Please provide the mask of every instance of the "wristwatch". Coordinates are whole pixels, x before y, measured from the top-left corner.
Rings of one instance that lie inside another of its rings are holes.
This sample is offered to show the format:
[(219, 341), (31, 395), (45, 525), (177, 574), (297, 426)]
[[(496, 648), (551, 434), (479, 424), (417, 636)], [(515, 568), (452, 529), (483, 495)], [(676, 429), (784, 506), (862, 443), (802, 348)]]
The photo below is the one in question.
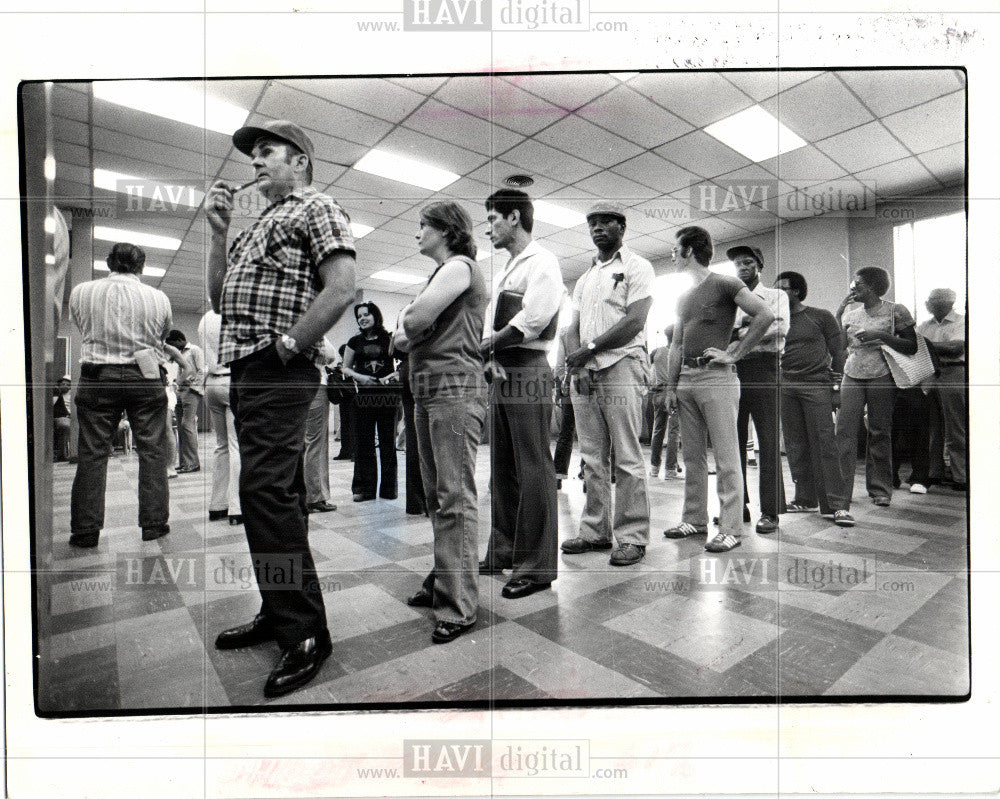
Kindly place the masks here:
[(298, 345), (296, 340), (287, 334), (283, 334), (280, 339), (282, 345), (285, 349), (294, 354), (298, 354)]
[(596, 344), (592, 341), (591, 341), (587, 343), (586, 347), (588, 351), (594, 352), (596, 349)]

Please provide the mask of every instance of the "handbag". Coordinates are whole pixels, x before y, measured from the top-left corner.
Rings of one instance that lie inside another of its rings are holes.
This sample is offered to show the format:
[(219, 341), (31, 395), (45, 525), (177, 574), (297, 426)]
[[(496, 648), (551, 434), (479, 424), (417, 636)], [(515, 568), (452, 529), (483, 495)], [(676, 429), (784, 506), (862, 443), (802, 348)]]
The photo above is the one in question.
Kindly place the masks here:
[[(912, 355), (906, 355), (884, 344), (881, 348), (892, 377), (898, 388), (903, 389), (914, 388), (935, 374), (935, 366), (925, 339), (920, 333), (916, 333), (917, 351)], [(892, 311), (892, 335), (895, 335), (894, 305)]]
[(344, 377), (339, 367), (329, 372), (328, 373), (328, 380), (326, 388), (329, 401), (334, 404), (345, 402), (357, 395), (358, 391), (357, 386), (355, 382)]

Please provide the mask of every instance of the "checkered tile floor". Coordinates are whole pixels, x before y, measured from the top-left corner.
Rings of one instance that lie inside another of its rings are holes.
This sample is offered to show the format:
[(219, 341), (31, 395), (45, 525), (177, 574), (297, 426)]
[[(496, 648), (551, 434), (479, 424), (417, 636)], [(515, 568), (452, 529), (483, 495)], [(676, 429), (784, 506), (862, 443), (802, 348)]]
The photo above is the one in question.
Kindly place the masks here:
[[(700, 538), (667, 542), (660, 532), (680, 520), (684, 480), (650, 479), (652, 539), (646, 558), (634, 567), (610, 568), (606, 552), (562, 557), (555, 587), (516, 601), (501, 598), (504, 576), (482, 577), (479, 623), (475, 632), (443, 647), (430, 644), (431, 612), (404, 604), (433, 562), (430, 521), (404, 514), (404, 499), (353, 504), (350, 495), (351, 462), (331, 462), (331, 485), (338, 512), (310, 516), (311, 541), (322, 581), (334, 651), (313, 684), (273, 704), (349, 705), (412, 702), (841, 696), (963, 696), (969, 688), (966, 495), (936, 488), (922, 496), (896, 491), (891, 508), (876, 508), (867, 500), (860, 472), (853, 510), (859, 526), (843, 530), (815, 514), (782, 516), (779, 534), (759, 537), (746, 525), (741, 547), (723, 555), (708, 555)], [(124, 709), (191, 709), (265, 705), (261, 686), (280, 655), (275, 644), (221, 653), (210, 644), (220, 629), (249, 620), (259, 607), (242, 528), (207, 521), (209, 440), (202, 438), (202, 471), (171, 480), (171, 534), (154, 542), (140, 542), (136, 519), (137, 456), (114, 456), (108, 466), (107, 523), (97, 550), (78, 550), (68, 546), (69, 496), (75, 465), (54, 465), (54, 542), (40, 542), (43, 556), (38, 578), (39, 706), (44, 712), (100, 712)], [(569, 479), (559, 494), (561, 539), (575, 536), (583, 502), (580, 480)], [(489, 448), (483, 446), (479, 458), (480, 550), (485, 552), (489, 518)], [(756, 469), (750, 468), (751, 497), (756, 493)]]

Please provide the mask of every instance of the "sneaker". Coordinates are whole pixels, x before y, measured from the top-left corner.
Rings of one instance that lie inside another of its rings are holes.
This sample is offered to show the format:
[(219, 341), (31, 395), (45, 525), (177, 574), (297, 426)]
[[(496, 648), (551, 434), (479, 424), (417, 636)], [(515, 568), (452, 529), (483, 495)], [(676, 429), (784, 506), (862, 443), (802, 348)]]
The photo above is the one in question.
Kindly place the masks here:
[(810, 506), (798, 503), (788, 503), (786, 506), (786, 513), (810, 513), (818, 511), (818, 506)]
[(705, 546), (706, 550), (712, 552), (724, 552), (729, 551), (741, 545), (740, 541), (731, 535), (724, 534), (720, 532), (710, 541)]
[(677, 469), (669, 469), (669, 468), (665, 470), (663, 480), (673, 480), (678, 479), (683, 477), (683, 473), (680, 467), (675, 468)]
[(669, 539), (682, 539), (694, 535), (705, 535), (707, 531), (690, 524), (683, 522), (675, 526), (664, 531), (663, 536)]
[(924, 484), (918, 482), (910, 485), (909, 492), (912, 494), (928, 494), (928, 489)]
[(656, 479), (659, 475), (659, 467), (653, 467), (651, 466), (649, 470), (649, 477)]
[(834, 522), (837, 526), (846, 527), (854, 527), (856, 523), (852, 515), (846, 510), (837, 510), (833, 515)]

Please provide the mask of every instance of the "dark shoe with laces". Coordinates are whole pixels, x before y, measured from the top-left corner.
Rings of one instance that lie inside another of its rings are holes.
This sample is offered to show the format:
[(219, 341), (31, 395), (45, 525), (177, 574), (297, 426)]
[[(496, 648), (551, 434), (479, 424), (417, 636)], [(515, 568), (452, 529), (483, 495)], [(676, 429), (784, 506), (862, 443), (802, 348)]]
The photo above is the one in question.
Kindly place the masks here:
[(525, 597), (537, 592), (551, 588), (551, 582), (535, 582), (528, 578), (516, 578), (508, 582), (501, 591), (501, 594), (504, 598), (513, 599)]
[(221, 520), (227, 518), (228, 514), (228, 508), (224, 509), (218, 510), (209, 510), (208, 516), (209, 521), (216, 521)]
[(251, 622), (225, 630), (216, 637), (215, 648), (222, 650), (234, 649), (257, 645), (274, 639), (274, 633), (268, 620), (263, 614), (258, 614)]
[(644, 558), (645, 550), (644, 546), (625, 543), (620, 545), (612, 554), (608, 563), (613, 566), (625, 566), (637, 563)]
[(755, 529), (758, 534), (770, 534), (776, 532), (779, 527), (778, 517), (767, 515), (763, 515), (758, 521)]
[(72, 533), (69, 540), (70, 545), (79, 548), (92, 548), (98, 546), (100, 531), (81, 533)]
[(303, 686), (312, 680), (319, 671), (323, 663), (332, 652), (332, 644), (328, 630), (303, 640), (285, 650), (278, 664), (271, 673), (265, 685), (264, 696), (270, 698), (285, 695)]
[(337, 510), (337, 506), (330, 502), (322, 500), (307, 504), (307, 509), (309, 513), (323, 513), (332, 512)]
[(561, 551), (565, 554), (580, 554), (592, 551), (604, 551), (612, 549), (613, 545), (613, 541), (590, 541), (581, 537), (577, 537), (564, 541), (561, 545)]

